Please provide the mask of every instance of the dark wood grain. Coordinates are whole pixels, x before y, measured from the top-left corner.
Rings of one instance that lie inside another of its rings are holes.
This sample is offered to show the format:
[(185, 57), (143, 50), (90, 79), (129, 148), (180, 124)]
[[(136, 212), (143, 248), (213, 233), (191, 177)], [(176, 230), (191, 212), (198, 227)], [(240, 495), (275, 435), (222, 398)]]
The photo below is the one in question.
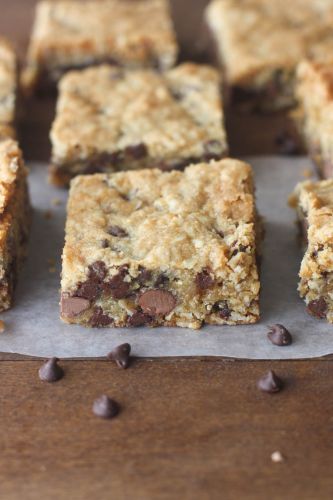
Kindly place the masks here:
[[(63, 363), (66, 370), (65, 378), (53, 386), (40, 382), (37, 375), (40, 361), (20, 360), (17, 355), (0, 355), (0, 423), (0, 498), (5, 500), (66, 499), (76, 500), (133, 499), (137, 500), (174, 499), (327, 500), (332, 498), (333, 484), (333, 447), (332, 442), (333, 420), (333, 362), (329, 360), (289, 362), (253, 362), (212, 359), (180, 359), (138, 360), (126, 372), (105, 361), (67, 361)], [(228, 116), (229, 137), (234, 155), (274, 152), (274, 135), (285, 126), (285, 117), (238, 116), (230, 112)], [(47, 159), (49, 154), (48, 135), (54, 103), (46, 99), (26, 102), (25, 114), (20, 123), (25, 156), (31, 159)], [(173, 0), (173, 8), (183, 59), (202, 60), (204, 44), (201, 33), (203, 0)], [(22, 59), (26, 46), (35, 0), (3, 0), (1, 5), (0, 32), (13, 40)], [(118, 418), (109, 422), (99, 420), (90, 413), (93, 399), (103, 393), (107, 393), (121, 403), (122, 410)], [(259, 393), (255, 387), (256, 378), (272, 367), (286, 380), (285, 391), (272, 396)], [(285, 463), (273, 464), (269, 456), (277, 449), (285, 456)]]

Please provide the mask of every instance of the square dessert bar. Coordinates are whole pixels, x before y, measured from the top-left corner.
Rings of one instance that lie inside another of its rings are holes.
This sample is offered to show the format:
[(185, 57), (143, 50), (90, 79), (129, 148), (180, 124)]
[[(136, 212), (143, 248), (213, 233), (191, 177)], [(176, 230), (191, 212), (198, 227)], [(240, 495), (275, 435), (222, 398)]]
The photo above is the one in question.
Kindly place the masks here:
[(291, 205), (296, 208), (306, 250), (301, 264), (299, 290), (301, 297), (305, 299), (308, 312), (318, 318), (326, 318), (328, 322), (333, 323), (333, 180), (316, 181), (306, 181), (298, 184), (291, 198)]
[(96, 327), (173, 326), (199, 328), (205, 323), (220, 325), (253, 323), (259, 320), (259, 281), (256, 260), (256, 214), (251, 166), (236, 160), (226, 159), (221, 161), (189, 166), (185, 171), (162, 172), (155, 169), (77, 177), (71, 182), (63, 259), (61, 294), (61, 317), (66, 322)]
[(11, 306), (13, 299), (13, 294), (19, 271), (27, 251), (27, 245), (30, 226), (31, 212), (26, 180), (27, 176), (27, 171), (23, 162), (21, 152), (16, 142), (11, 139), (0, 140), (0, 256), (0, 311), (6, 310)]
[(296, 94), (298, 102), (298, 108), (292, 113), (299, 131), (304, 140), (307, 149), (319, 170), (320, 175), (325, 178), (333, 177), (333, 58), (330, 62), (325, 62), (303, 61), (298, 67), (297, 73)]
[(206, 10), (206, 19), (216, 55), (226, 74), (226, 81), (233, 89), (234, 100), (240, 102), (252, 102), (253, 106), (266, 110), (274, 110), (294, 104), (293, 87), (295, 68), (298, 62), (306, 57), (325, 57), (333, 51), (333, 0), (295, 0), (291, 2), (287, 0), (213, 0)]
[(22, 79), (23, 85), (28, 92), (36, 87), (54, 86), (64, 72), (72, 68), (81, 68), (105, 62), (133, 68), (142, 67), (152, 67), (163, 70), (173, 66), (176, 60), (178, 51), (168, 0), (108, 0), (92, 1), (62, 0), (58, 1), (46, 0), (37, 4), (36, 16), (27, 58), (27, 64)]
[(55, 120), (51, 129), (52, 157), (51, 178), (56, 185), (66, 185), (72, 177), (78, 174), (109, 172), (122, 170), (157, 167), (163, 170), (180, 169), (192, 163), (221, 158), (227, 154), (226, 136), (223, 123), (223, 114), (220, 93), (220, 79), (218, 73), (211, 67), (187, 63), (161, 74), (148, 69), (131, 71), (107, 65), (71, 72), (64, 76), (60, 83), (60, 92)]
[(10, 129), (15, 119), (16, 96), (17, 84), (17, 62), (15, 53), (12, 48), (6, 40), (0, 37), (0, 134), (3, 135), (14, 133)]

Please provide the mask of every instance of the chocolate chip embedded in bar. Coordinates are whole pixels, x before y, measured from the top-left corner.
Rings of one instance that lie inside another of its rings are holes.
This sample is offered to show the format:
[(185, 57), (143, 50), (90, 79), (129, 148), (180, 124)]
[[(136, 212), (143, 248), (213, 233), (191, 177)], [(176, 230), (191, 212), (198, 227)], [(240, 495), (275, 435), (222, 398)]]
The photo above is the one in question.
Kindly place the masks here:
[(256, 322), (259, 318), (258, 296), (260, 286), (256, 262), (256, 213), (253, 192), (252, 172), (249, 165), (235, 160), (226, 160), (190, 166), (183, 171), (162, 172), (156, 169), (131, 171), (108, 175), (79, 176), (72, 181), (68, 205), (65, 247), (63, 253), (61, 316), (64, 321), (92, 327), (139, 327), (172, 326), (199, 328), (205, 323), (216, 324), (243, 324)]
[[(297, 185), (290, 201), (292, 206), (296, 209), (301, 226), (306, 228), (307, 242), (299, 274), (300, 278), (298, 289), (301, 296), (305, 300), (308, 313), (318, 319), (324, 319), (333, 324), (333, 302), (332, 298), (333, 280), (333, 179), (324, 181), (306, 181)], [(306, 224), (303, 222), (306, 217)]]
[[(254, 108), (266, 111), (277, 110), (295, 105), (294, 85), (296, 65), (307, 57), (318, 59), (326, 59), (333, 49), (333, 37), (331, 29), (333, 6), (331, 1), (324, 2), (320, 0), (293, 0), (292, 7), (287, 1), (257, 0), (211, 0), (206, 11), (206, 21), (215, 47), (214, 51), (217, 55), (226, 76), (228, 86), (238, 91), (231, 94), (237, 94), (239, 104), (243, 107), (248, 102), (247, 108)], [(314, 92), (313, 101), (317, 98), (319, 92)]]
[[(29, 47), (25, 69), (22, 76), (22, 83), (25, 90), (30, 92), (40, 88), (54, 87), (61, 76), (70, 69), (79, 69), (103, 63), (132, 68), (149, 67), (164, 70), (173, 66), (177, 58), (178, 49), (168, 0), (141, 0), (137, 3), (130, 0), (104, 0), (97, 2), (90, 0), (81, 3), (74, 0), (61, 0), (56, 2), (45, 0), (37, 4), (36, 17)], [(119, 69), (111, 77), (116, 80), (122, 73)]]
[[(113, 75), (118, 73), (118, 69), (107, 65), (78, 72), (71, 72), (63, 78), (59, 86), (60, 92), (55, 120), (52, 127), (51, 136), (52, 145), (51, 178), (56, 185), (64, 185), (73, 177), (79, 174), (110, 173), (117, 171), (147, 168), (158, 168), (164, 171), (181, 170), (191, 164), (221, 159), (227, 155), (227, 143), (223, 120), (223, 112), (220, 94), (220, 77), (216, 70), (207, 66), (187, 63), (161, 74), (148, 70), (127, 71), (123, 70), (121, 78), (114, 79)], [(175, 98), (175, 91), (181, 91), (181, 96)]]

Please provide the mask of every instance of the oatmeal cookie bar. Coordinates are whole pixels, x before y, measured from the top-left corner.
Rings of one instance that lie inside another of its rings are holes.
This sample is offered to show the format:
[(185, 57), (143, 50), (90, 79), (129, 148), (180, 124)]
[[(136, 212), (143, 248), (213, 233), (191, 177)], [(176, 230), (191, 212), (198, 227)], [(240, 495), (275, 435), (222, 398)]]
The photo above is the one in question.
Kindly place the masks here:
[(252, 171), (248, 164), (232, 159), (189, 166), (183, 171), (162, 172), (154, 169), (77, 177), (71, 182), (63, 257), (61, 292), (61, 317), (66, 322), (96, 327), (155, 326), (160, 325), (199, 328), (205, 323), (218, 325), (255, 323), (259, 318), (259, 281), (256, 260), (256, 217)]
[(321, 176), (325, 178), (333, 177), (333, 61), (324, 63), (307, 60), (300, 63), (297, 72), (296, 95), (298, 102), (298, 107), (292, 114), (308, 151), (315, 163)]
[(213, 0), (207, 8), (206, 17), (208, 27), (216, 55), (226, 74), (226, 81), (232, 87), (234, 101), (252, 103), (254, 107), (270, 111), (287, 107), (294, 103), (293, 89), (295, 68), (299, 61), (307, 57), (324, 58), (333, 50), (333, 0), (295, 0), (291, 3), (287, 0)]
[(11, 306), (13, 299), (13, 293), (21, 265), (23, 260), (26, 255), (28, 237), (30, 226), (31, 211), (30, 206), (26, 180), (27, 172), (23, 162), (21, 152), (16, 142), (11, 139), (0, 140), (0, 212), (1, 216), (0, 227), (0, 311), (6, 310)]
[(308, 312), (318, 318), (326, 318), (328, 322), (333, 323), (333, 180), (316, 181), (306, 181), (298, 184), (290, 200), (291, 205), (296, 208), (306, 250), (301, 264), (299, 290), (301, 297), (305, 300)]
[(143, 67), (152, 67), (163, 70), (172, 67), (176, 60), (178, 51), (168, 0), (106, 0), (81, 2), (73, 0), (47, 1), (38, 2), (34, 27), (28, 52), (26, 68), (22, 77), (23, 86), (28, 92), (37, 87), (54, 87), (59, 78), (69, 69), (85, 67), (106, 62), (132, 68)]
[(15, 119), (16, 96), (17, 86), (17, 62), (15, 53), (10, 44), (4, 39), (0, 37), (0, 135), (5, 136), (8, 134), (13, 135), (13, 129), (11, 129)]
[(107, 65), (71, 72), (64, 76), (59, 86), (60, 92), (55, 120), (51, 131), (52, 153), (51, 180), (58, 185), (66, 185), (76, 174), (111, 172), (122, 170), (157, 167), (163, 170), (181, 169), (190, 164), (225, 157), (227, 149), (220, 92), (220, 78), (216, 70), (208, 66), (185, 63), (162, 74), (146, 69), (133, 72)]

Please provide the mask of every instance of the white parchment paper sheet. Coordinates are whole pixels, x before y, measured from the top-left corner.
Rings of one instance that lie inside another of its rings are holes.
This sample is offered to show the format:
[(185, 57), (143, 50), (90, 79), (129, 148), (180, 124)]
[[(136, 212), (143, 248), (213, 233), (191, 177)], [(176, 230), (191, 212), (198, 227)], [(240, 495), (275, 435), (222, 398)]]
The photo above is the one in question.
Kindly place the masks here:
[[(284, 359), (317, 357), (333, 353), (333, 326), (323, 321), (313, 319), (306, 314), (304, 304), (299, 298), (296, 291), (298, 271), (301, 255), (296, 236), (295, 215), (287, 205), (287, 199), (296, 182), (304, 179), (304, 170), (312, 167), (308, 159), (289, 159), (273, 157), (250, 159), (255, 171), (259, 212), (265, 217), (266, 234), (263, 250), (261, 307), (262, 321), (252, 326), (218, 327), (209, 326), (197, 331), (173, 328), (103, 329), (88, 329), (63, 324), (59, 319), (58, 302), (60, 263), (64, 234), (66, 192), (50, 187), (47, 182), (47, 165), (31, 165), (30, 187), (34, 209), (34, 215), (28, 260), (20, 277), (15, 306), (12, 310), (1, 315), (7, 326), (6, 332), (0, 335), (0, 351), (47, 357), (51, 356), (68, 357), (94, 357), (105, 356), (113, 346), (126, 341), (131, 342), (134, 355), (151, 357), (168, 356), (221, 356), (258, 359)], [(291, 346), (281, 348), (272, 345), (266, 338), (267, 325), (278, 322), (286, 325), (293, 334), (294, 342)], [(56, 259), (56, 273), (50, 273), (48, 259)], [(52, 210), (53, 218), (45, 219), (45, 210)], [(53, 206), (51, 200), (61, 199), (61, 205)]]

